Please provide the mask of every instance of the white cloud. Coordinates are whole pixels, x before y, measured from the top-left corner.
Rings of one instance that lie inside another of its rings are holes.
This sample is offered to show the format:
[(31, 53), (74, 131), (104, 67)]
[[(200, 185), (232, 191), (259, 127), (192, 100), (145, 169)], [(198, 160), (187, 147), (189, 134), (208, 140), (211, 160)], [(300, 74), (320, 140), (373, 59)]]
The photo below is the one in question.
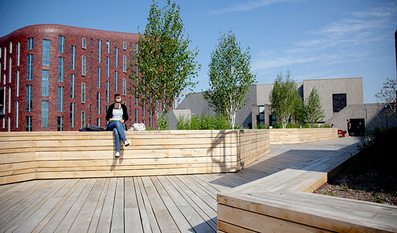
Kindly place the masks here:
[(258, 8), (263, 7), (276, 3), (280, 2), (284, 2), (297, 1), (295, 0), (262, 0), (258, 1), (249, 1), (245, 3), (236, 4), (222, 9), (217, 10), (213, 10), (208, 13), (208, 14), (213, 15), (218, 15), (227, 13), (238, 12), (244, 12), (253, 10)]
[(370, 44), (380, 43), (386, 40), (388, 33), (393, 33), (397, 24), (396, 18), (397, 4), (393, 4), (386, 7), (380, 7), (367, 11), (350, 13), (348, 17), (329, 24), (317, 30), (306, 32), (310, 39), (293, 42), (289, 48), (281, 50), (266, 50), (259, 53), (257, 57), (253, 57), (252, 69), (257, 72), (266, 69), (289, 66), (296, 64), (304, 64), (317, 63), (317, 65), (326, 66), (343, 63), (355, 62), (365, 60), (372, 60), (371, 52), (363, 49)]

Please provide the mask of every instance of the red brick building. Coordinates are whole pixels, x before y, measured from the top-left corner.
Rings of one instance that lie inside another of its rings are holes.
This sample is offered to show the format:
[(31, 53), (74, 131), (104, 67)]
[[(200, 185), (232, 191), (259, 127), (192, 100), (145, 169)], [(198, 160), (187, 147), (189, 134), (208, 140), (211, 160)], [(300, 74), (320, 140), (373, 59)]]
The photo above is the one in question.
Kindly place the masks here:
[(74, 131), (84, 127), (89, 124), (102, 126), (106, 126), (105, 116), (107, 108), (114, 100), (113, 96), (117, 93), (121, 94), (126, 105), (130, 119), (127, 123), (128, 127), (136, 122), (142, 122), (151, 127), (155, 124), (147, 109), (139, 105), (140, 98), (136, 98), (134, 94), (130, 94), (131, 84), (136, 80), (130, 80), (128, 76), (132, 57), (131, 53), (135, 51), (138, 34), (115, 32), (90, 29), (59, 25), (45, 24), (24, 27), (0, 38), (0, 131)]

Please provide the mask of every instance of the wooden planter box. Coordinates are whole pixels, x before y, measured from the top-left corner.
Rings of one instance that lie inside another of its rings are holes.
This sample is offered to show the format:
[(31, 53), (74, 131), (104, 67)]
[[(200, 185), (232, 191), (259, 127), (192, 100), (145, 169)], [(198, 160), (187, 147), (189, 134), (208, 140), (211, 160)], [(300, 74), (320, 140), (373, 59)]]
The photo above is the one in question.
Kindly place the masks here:
[(338, 128), (293, 128), (289, 129), (269, 129), (270, 139), (270, 144), (289, 144), (304, 143), (317, 141), (334, 139), (338, 138)]
[(22, 132), (0, 133), (0, 184), (39, 179), (68, 178), (107, 177), (185, 174), (235, 172), (241, 169), (269, 153), (269, 130), (208, 130), (204, 131), (156, 131), (126, 132), (127, 138), (132, 145), (128, 147), (121, 146), (120, 159), (114, 159), (115, 148), (113, 132)]

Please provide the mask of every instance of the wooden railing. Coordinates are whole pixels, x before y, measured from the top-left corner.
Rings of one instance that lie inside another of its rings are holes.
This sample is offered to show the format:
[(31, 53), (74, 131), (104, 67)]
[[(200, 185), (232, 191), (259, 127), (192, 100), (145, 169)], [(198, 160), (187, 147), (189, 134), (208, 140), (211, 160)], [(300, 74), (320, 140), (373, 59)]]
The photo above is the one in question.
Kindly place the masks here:
[(101, 177), (136, 176), (182, 174), (212, 173), (225, 172), (235, 172), (264, 156), (269, 152), (269, 130), (210, 130), (206, 131), (155, 131), (127, 132), (127, 138), (132, 145), (128, 147), (121, 146), (121, 155), (119, 159), (114, 158), (115, 149), (113, 132), (22, 132), (0, 133), (0, 184), (39, 179), (70, 178)]

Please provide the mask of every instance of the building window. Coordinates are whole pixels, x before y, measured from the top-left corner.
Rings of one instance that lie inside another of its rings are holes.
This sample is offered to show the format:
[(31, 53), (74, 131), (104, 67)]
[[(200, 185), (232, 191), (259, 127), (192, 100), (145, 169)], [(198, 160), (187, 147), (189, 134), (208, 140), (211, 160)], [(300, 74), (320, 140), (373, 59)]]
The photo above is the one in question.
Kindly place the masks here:
[(106, 53), (110, 53), (110, 41), (106, 41)]
[(85, 128), (85, 111), (81, 111), (81, 128)]
[(64, 57), (58, 57), (58, 82), (64, 82)]
[(82, 48), (85, 49), (86, 49), (86, 38), (82, 38)]
[(125, 97), (126, 93), (126, 79), (123, 79), (123, 94)]
[(82, 56), (82, 76), (85, 76), (86, 74), (86, 57), (84, 56)]
[(146, 112), (145, 107), (145, 100), (143, 100), (142, 103), (142, 116), (144, 119), (145, 115), (145, 110)]
[(115, 71), (114, 78), (114, 84), (115, 92), (119, 91), (118, 90), (118, 73), (119, 72)]
[(5, 113), (5, 94), (4, 87), (2, 88), (0, 88), (0, 115), (4, 115)]
[(126, 61), (126, 56), (123, 56), (123, 72), (126, 72), (127, 71), (126, 66), (127, 66)]
[(28, 47), (27, 45), (28, 49), (27, 47), (28, 50), (33, 50), (34, 48), (34, 39), (32, 38), (28, 38)]
[(43, 55), (42, 64), (48, 66), (49, 66), (50, 60), (50, 40), (43, 40)]
[(17, 42), (17, 66), (20, 66), (20, 46), (21, 46), (20, 42)]
[(57, 131), (63, 131), (63, 117), (62, 116), (58, 116), (57, 119)]
[(74, 127), (75, 113), (75, 105), (74, 103), (70, 103), (70, 127), (74, 128), (72, 127)]
[(100, 108), (101, 106), (100, 94), (102, 93), (98, 92), (97, 93), (97, 114), (101, 114)]
[(126, 50), (127, 46), (126, 42), (123, 42), (123, 50)]
[(9, 45), (10, 54), (12, 54), (13, 45), (11, 41)]
[(90, 52), (90, 74), (92, 74), (92, 52)]
[(9, 83), (11, 83), (12, 79), (12, 59), (10, 56), (9, 61)]
[(109, 83), (110, 82), (106, 81), (106, 100), (107, 104), (110, 100), (108, 99), (110, 99), (109, 94), (110, 96), (109, 91)]
[(106, 78), (109, 78), (110, 69), (109, 71), (110, 66), (109, 68), (110, 64), (109, 65), (110, 61), (110, 57), (106, 57)]
[(97, 63), (101, 63), (101, 40), (98, 39), (98, 43), (97, 56)]
[(140, 123), (138, 121), (139, 113), (137, 108), (135, 108), (135, 123)]
[(42, 70), (42, 96), (49, 96), (49, 70)]
[(8, 101), (8, 113), (11, 113), (11, 87), (9, 87), (8, 90), (8, 98), (9, 96)]
[(150, 110), (149, 115), (149, 127), (152, 128), (153, 127), (152, 122), (152, 113)]
[(71, 46), (71, 70), (75, 70), (75, 62), (76, 48), (75, 46)]
[(63, 36), (59, 36), (59, 51), (60, 53), (64, 53), (65, 43), (65, 37)]
[(92, 78), (90, 78), (90, 85), (89, 96), (91, 102), (92, 100)]
[(97, 67), (97, 88), (100, 89), (101, 87), (101, 67)]
[(28, 112), (32, 112), (32, 85), (27, 85), (26, 88), (26, 111)]
[(89, 108), (89, 112), (90, 110), (89, 115), (89, 123), (91, 126), (92, 122), (92, 106), (90, 103)]
[(344, 94), (333, 94), (333, 112), (338, 112), (340, 111), (347, 106), (347, 100), (345, 92)]
[(28, 54), (27, 57), (27, 80), (32, 80), (33, 78), (32, 79), (33, 75), (33, 54)]
[(135, 54), (138, 54), (138, 43), (135, 43)]
[(138, 66), (135, 65), (134, 69), (135, 67), (135, 83), (139, 82), (138, 81), (138, 75), (139, 69), (138, 71)]
[(138, 91), (139, 90), (135, 89), (135, 105), (138, 106)]
[(20, 75), (19, 70), (17, 70), (16, 75), (16, 97), (19, 97), (20, 85)]
[(82, 83), (81, 88), (81, 103), (85, 103), (85, 97), (86, 87), (85, 83)]
[(75, 75), (73, 74), (71, 74), (70, 85), (70, 98), (74, 99), (75, 97)]
[(49, 102), (47, 101), (42, 101), (41, 104), (42, 102), (41, 113), (41, 127), (48, 127), (48, 117), (49, 115), (48, 110), (48, 106)]
[(97, 118), (97, 126), (101, 126), (101, 119), (99, 118)]
[(91, 37), (90, 42), (90, 48), (92, 48), (93, 44), (93, 39)]
[(115, 47), (115, 68), (118, 68), (118, 49), (119, 48)]
[(32, 116), (27, 116), (26, 119), (26, 130), (27, 132), (31, 132), (32, 130)]
[(18, 128), (19, 128), (19, 103), (20, 102), (16, 101), (16, 118), (15, 125), (16, 123), (15, 127)]
[(58, 112), (63, 112), (63, 93), (64, 88), (60, 86), (58, 86), (58, 97), (57, 108)]

